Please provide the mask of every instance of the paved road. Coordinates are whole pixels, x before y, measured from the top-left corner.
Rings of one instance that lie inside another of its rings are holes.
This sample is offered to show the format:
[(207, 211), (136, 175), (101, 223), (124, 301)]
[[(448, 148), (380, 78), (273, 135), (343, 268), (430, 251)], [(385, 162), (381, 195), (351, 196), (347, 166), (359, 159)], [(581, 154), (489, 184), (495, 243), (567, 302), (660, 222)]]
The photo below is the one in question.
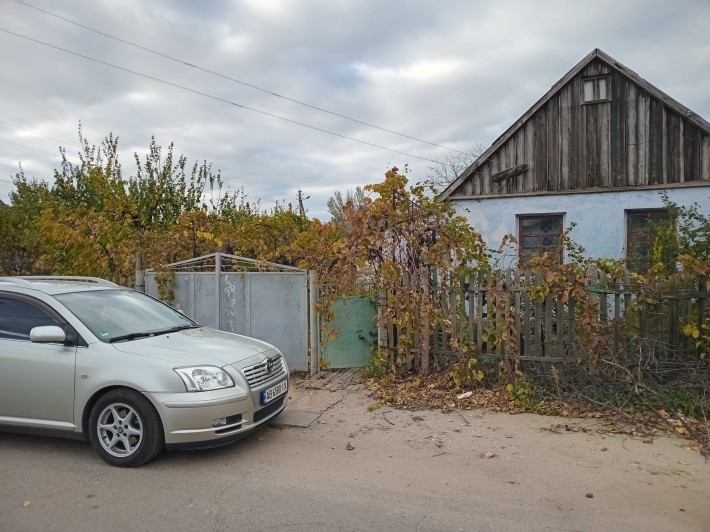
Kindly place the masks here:
[(372, 402), (362, 391), (292, 389), (292, 410), (320, 413), (319, 419), (308, 427), (270, 427), (234, 445), (212, 451), (168, 453), (142, 468), (129, 470), (110, 467), (97, 459), (87, 443), (0, 433), (0, 531), (109, 531), (358, 530), (710, 530), (710, 478), (708, 467), (698, 455), (679, 448), (680, 440), (658, 440), (653, 444), (583, 433), (557, 434), (538, 430), (551, 420), (532, 416), (508, 416), (471, 411), (462, 413), (406, 412), (383, 409), (367, 412)]

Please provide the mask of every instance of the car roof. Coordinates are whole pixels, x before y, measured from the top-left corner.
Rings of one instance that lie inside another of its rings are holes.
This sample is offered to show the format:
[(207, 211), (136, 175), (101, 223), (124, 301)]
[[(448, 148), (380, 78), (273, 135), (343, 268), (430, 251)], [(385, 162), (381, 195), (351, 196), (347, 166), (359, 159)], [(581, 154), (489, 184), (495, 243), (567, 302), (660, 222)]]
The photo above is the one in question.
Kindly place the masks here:
[(35, 290), (51, 295), (74, 292), (121, 289), (125, 288), (119, 285), (103, 279), (91, 277), (69, 276), (15, 276), (11, 277), (0, 277), (0, 284), (3, 288), (12, 287)]

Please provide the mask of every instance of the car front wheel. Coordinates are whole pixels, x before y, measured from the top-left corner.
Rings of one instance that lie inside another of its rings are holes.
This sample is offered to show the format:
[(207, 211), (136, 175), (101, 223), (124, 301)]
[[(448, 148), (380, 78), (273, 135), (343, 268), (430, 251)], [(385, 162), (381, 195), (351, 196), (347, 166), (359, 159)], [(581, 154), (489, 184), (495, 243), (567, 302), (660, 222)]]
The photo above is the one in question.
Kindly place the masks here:
[(109, 392), (100, 398), (92, 409), (89, 421), (89, 435), (92, 446), (99, 456), (111, 465), (122, 467), (134, 467), (139, 466), (155, 458), (164, 447), (164, 439), (160, 417), (150, 401), (141, 394), (132, 390), (118, 389)]

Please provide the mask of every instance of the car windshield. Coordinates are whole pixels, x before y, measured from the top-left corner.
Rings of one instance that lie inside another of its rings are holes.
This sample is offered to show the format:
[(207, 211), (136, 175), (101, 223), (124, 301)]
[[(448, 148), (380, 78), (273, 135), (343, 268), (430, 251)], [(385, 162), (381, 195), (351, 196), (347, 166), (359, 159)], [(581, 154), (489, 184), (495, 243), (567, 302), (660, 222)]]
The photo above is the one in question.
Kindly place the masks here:
[(92, 291), (68, 293), (54, 296), (80, 320), (84, 323), (99, 340), (106, 343), (132, 340), (138, 338), (162, 334), (200, 326), (170, 307), (137, 291), (129, 290), (98, 290)]

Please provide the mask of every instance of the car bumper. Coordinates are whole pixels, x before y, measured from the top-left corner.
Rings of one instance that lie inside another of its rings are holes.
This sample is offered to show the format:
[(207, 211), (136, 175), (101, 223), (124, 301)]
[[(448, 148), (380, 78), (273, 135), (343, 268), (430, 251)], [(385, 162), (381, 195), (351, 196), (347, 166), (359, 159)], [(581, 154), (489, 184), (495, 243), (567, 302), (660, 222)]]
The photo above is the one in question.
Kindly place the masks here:
[[(178, 393), (162, 393), (146, 394), (156, 407), (163, 423), (165, 441), (167, 449), (209, 448), (228, 444), (238, 440), (267, 423), (285, 409), (288, 401), (288, 392), (274, 399), (264, 406), (260, 404), (261, 389), (239, 393), (233, 388), (225, 390), (196, 394)], [(226, 417), (227, 424), (213, 427), (213, 421)]]

